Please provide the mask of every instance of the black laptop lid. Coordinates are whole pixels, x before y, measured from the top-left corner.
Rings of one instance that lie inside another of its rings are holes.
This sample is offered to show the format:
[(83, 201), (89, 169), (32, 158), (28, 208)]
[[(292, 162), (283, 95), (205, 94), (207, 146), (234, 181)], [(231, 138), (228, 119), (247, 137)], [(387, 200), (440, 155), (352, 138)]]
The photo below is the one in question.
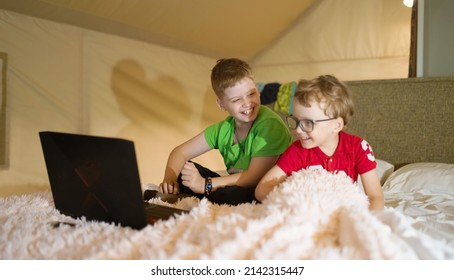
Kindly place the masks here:
[(39, 133), (55, 206), (62, 213), (76, 218), (84, 216), (89, 220), (96, 220), (115, 223), (141, 230), (147, 224), (134, 145), (132, 141), (121, 139), (46, 131)]

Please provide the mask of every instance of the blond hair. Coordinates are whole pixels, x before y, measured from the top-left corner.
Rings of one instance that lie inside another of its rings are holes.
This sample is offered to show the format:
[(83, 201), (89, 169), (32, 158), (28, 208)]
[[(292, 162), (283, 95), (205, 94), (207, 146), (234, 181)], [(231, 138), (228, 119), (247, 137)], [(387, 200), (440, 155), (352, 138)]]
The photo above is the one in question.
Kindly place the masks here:
[(223, 97), (225, 89), (234, 86), (238, 82), (244, 78), (247, 77), (253, 80), (252, 72), (251, 68), (248, 63), (240, 59), (234, 58), (229, 58), (227, 59), (219, 59), (216, 64), (213, 68), (211, 74), (211, 81), (212, 87), (214, 91), (219, 98)]
[(294, 97), (301, 105), (308, 107), (310, 106), (309, 102), (315, 101), (318, 103), (324, 103), (323, 110), (326, 116), (336, 118), (340, 117), (344, 120), (344, 125), (347, 125), (354, 112), (354, 106), (350, 91), (346, 85), (335, 77), (331, 75), (323, 75), (311, 80), (300, 80), (296, 89)]

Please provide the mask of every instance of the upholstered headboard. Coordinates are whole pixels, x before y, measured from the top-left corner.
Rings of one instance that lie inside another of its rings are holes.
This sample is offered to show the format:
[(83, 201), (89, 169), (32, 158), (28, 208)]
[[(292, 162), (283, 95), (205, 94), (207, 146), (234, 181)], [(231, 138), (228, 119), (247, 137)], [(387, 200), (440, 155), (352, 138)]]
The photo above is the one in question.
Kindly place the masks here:
[(445, 77), (443, 78), (417, 78), (382, 80), (374, 80), (347, 82), (352, 92), (355, 108), (355, 112), (352, 120), (346, 130), (360, 136), (368, 141), (373, 148), (376, 158), (382, 159), (394, 164), (397, 168), (412, 162), (433, 162), (454, 163), (454, 77)]
[[(454, 163), (454, 77), (437, 77), (435, 78), (419, 78), (355, 81), (346, 82), (352, 92), (355, 108), (355, 112), (353, 118), (346, 129), (346, 131), (360, 136), (368, 141), (371, 145), (377, 158), (390, 162), (397, 168), (409, 163), (418, 162), (431, 162)], [(293, 95), (296, 89), (296, 81), (283, 84), (277, 83), (259, 84), (262, 103), (273, 109), (282, 116), (290, 114)]]

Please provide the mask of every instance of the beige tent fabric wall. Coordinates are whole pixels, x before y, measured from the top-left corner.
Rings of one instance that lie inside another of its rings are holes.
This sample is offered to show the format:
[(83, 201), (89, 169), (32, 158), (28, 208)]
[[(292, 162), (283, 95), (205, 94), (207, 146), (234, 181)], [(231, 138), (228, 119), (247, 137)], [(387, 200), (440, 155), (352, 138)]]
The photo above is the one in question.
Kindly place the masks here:
[[(176, 145), (199, 132), (207, 123), (225, 117), (216, 113), (217, 109), (210, 88), (209, 73), (216, 60), (162, 47), (122, 38), (0, 10), (0, 50), (7, 53), (9, 58), (8, 81), (8, 105), (10, 163), (9, 167), (0, 171), (0, 194), (21, 193), (49, 185), (38, 136), (38, 131), (49, 130), (126, 138), (135, 141), (142, 182), (160, 183), (168, 153)], [(223, 165), (216, 152), (201, 158), (200, 162), (220, 169)], [(212, 110), (207, 114), (202, 114), (205, 109)], [(205, 103), (208, 98), (211, 104)]]
[(403, 5), (402, 1), (394, 0), (367, 1), (361, 0), (320, 0), (308, 10), (290, 30), (254, 60), (255, 71), (257, 79), (263, 82), (276, 81), (293, 81), (303, 78), (307, 79), (323, 74), (333, 74), (344, 80), (357, 80), (399, 78), (408, 77), (411, 22), (411, 9)]
[(0, 51), (8, 53), (7, 86), (7, 124), (9, 147), (9, 168), (0, 170), (0, 185), (17, 185), (40, 184), (45, 183), (47, 179), (43, 175), (44, 164), (39, 144), (38, 131), (42, 129), (49, 129), (71, 131), (78, 131), (83, 117), (80, 113), (81, 104), (80, 87), (81, 59), (82, 54), (81, 43), (81, 31), (77, 29), (6, 12), (0, 10)]
[[(210, 88), (210, 72), (215, 60), (140, 42), (113, 36), (92, 36), (86, 41), (85, 68), (92, 73), (85, 73), (88, 93), (91, 97), (90, 132), (102, 135), (110, 135), (133, 140), (135, 144), (141, 177), (143, 182), (159, 183), (162, 178), (167, 157), (173, 148), (203, 130), (207, 124), (226, 117), (221, 115), (216, 119), (204, 116), (204, 112), (218, 110), (215, 101), (213, 93)], [(211, 166), (215, 169), (224, 169), (222, 161), (218, 160), (217, 153), (213, 151), (212, 155), (201, 157), (198, 162)]]

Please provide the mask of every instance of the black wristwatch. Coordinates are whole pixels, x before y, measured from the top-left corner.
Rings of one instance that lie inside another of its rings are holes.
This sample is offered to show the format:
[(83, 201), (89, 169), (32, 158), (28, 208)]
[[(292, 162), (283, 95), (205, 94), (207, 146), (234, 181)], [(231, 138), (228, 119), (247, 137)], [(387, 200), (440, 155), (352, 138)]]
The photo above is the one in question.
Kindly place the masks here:
[(205, 195), (209, 195), (211, 192), (213, 187), (212, 182), (212, 181), (211, 177), (206, 177), (205, 180)]

